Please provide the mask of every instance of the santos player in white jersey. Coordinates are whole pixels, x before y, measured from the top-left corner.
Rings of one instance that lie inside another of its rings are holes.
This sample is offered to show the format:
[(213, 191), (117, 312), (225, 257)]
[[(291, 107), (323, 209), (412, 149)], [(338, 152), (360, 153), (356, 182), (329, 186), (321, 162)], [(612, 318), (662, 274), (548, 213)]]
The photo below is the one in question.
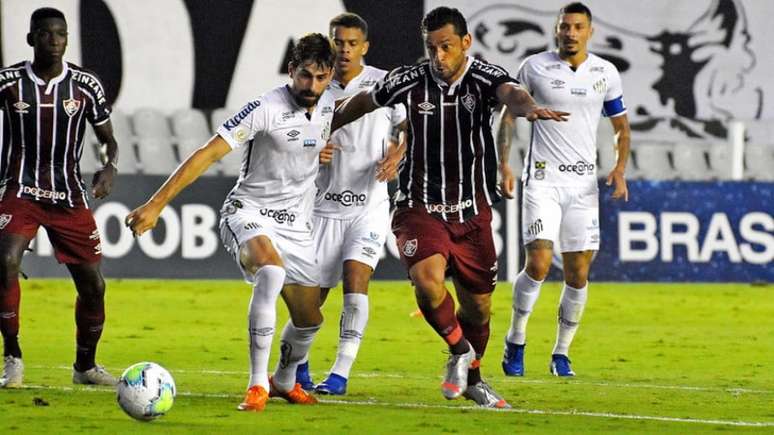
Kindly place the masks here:
[[(241, 175), (222, 207), (220, 225), (222, 241), (226, 249), (236, 260), (245, 278), (254, 287), (248, 311), (250, 347), (250, 377), (247, 394), (238, 410), (262, 411), (270, 395), (280, 396), (292, 403), (309, 404), (317, 402), (294, 381), (297, 365), (305, 356), (323, 320), (319, 307), (319, 271), (317, 266), (311, 221), (319, 154), (329, 138), (335, 100), (325, 90), (332, 77), (335, 53), (327, 37), (318, 33), (301, 38), (293, 50), (289, 66), (291, 84), (278, 87), (250, 102), (221, 126), (209, 142), (189, 156), (150, 199), (127, 216), (126, 222), (137, 236), (154, 227), (162, 210), (178, 193), (195, 180), (210, 166), (232, 150), (240, 149), (243, 154)], [(268, 377), (268, 362), (276, 321), (276, 302), (281, 292), (291, 316), (282, 333), (282, 353), (272, 379)]]
[(630, 134), (619, 73), (613, 64), (587, 51), (587, 43), (592, 34), (591, 11), (582, 3), (571, 3), (560, 10), (556, 30), (557, 51), (547, 51), (528, 57), (521, 66), (517, 78), (538, 103), (573, 113), (566, 123), (538, 121), (534, 123), (523, 175), (522, 234), (527, 254), (525, 269), (520, 272), (513, 286), (513, 309), (511, 325), (506, 337), (503, 367), (506, 375), (523, 376), (527, 320), (538, 297), (541, 285), (550, 270), (554, 242), (559, 242), (562, 254), (565, 281), (558, 310), (558, 330), (550, 367), (551, 372), (558, 376), (573, 376), (568, 353), (587, 299), (588, 275), (593, 253), (599, 249), (599, 220), (596, 157), (596, 130), (602, 114), (609, 118), (617, 135), (617, 164), (607, 176), (607, 185), (614, 185), (613, 198), (629, 200), (624, 173), (629, 152)]
[[(402, 152), (388, 138), (398, 136), (405, 119), (405, 109), (401, 104), (393, 108), (381, 108), (336, 131), (329, 140), (336, 148), (331, 161), (321, 167), (316, 183), (318, 188), (314, 211), (314, 229), (321, 275), (320, 283), (323, 303), (331, 287), (336, 287), (343, 276), (343, 304), (340, 325), (339, 342), (336, 360), (327, 378), (314, 388), (318, 393), (341, 395), (346, 393), (347, 381), (368, 321), (369, 307), (367, 293), (369, 281), (378, 261), (389, 230), (389, 201), (386, 180), (395, 171)], [(348, 97), (371, 87), (386, 75), (386, 71), (362, 64), (362, 60), (369, 48), (367, 23), (357, 14), (345, 13), (333, 18), (330, 23), (330, 34), (337, 51), (334, 78), (327, 89), (337, 100)], [(313, 385), (308, 374), (308, 364), (301, 364), (297, 381), (307, 388)]]

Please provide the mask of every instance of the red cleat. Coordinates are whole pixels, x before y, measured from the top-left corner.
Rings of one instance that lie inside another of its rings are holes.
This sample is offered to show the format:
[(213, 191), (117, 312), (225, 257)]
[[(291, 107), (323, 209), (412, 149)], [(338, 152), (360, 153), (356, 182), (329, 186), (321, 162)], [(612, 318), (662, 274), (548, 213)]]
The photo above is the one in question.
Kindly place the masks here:
[(270, 390), (269, 397), (280, 397), (292, 404), (296, 404), (309, 405), (317, 403), (317, 399), (312, 395), (302, 389), (300, 383), (295, 383), (294, 388), (287, 392), (281, 392), (274, 385), (272, 376), (269, 378), (270, 386)]
[(243, 411), (252, 411), (259, 412), (264, 410), (269, 397), (269, 395), (264, 388), (258, 385), (253, 385), (248, 389), (244, 401), (238, 405), (238, 410)]

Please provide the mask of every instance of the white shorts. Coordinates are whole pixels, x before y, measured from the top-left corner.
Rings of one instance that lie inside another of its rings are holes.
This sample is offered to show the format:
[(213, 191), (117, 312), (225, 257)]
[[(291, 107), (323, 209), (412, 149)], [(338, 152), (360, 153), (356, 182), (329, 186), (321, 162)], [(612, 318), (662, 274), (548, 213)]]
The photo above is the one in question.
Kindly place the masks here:
[(314, 234), (317, 247), (317, 255), (320, 268), (320, 287), (325, 288), (335, 288), (341, 279), (343, 263), (348, 260), (354, 260), (367, 265), (374, 270), (380, 258), (390, 226), (389, 201), (383, 201), (382, 204), (368, 210), (353, 219), (337, 219), (319, 216), (313, 216)]
[(253, 284), (254, 278), (253, 273), (245, 269), (240, 260), (240, 250), (247, 241), (259, 236), (267, 236), (282, 259), (286, 273), (285, 284), (296, 284), (305, 286), (316, 287), (319, 282), (319, 269), (317, 264), (314, 239), (309, 218), (303, 214), (285, 210), (260, 209), (243, 205), (237, 207), (230, 203), (226, 203), (221, 211), (220, 228), (221, 239), (225, 248), (236, 261), (246, 281)]
[(549, 240), (559, 245), (560, 252), (572, 252), (592, 250), (597, 252), (600, 243), (599, 220), (598, 191), (596, 187), (584, 188), (537, 186), (531, 185), (524, 188), (522, 206), (522, 238), (525, 245), (537, 239)]

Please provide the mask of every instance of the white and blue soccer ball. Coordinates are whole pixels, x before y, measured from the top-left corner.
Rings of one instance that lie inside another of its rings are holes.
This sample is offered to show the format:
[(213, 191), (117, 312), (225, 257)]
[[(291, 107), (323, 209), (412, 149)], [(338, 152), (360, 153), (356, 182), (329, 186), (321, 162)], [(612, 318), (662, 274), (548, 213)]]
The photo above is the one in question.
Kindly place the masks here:
[(148, 362), (140, 362), (131, 366), (124, 371), (117, 384), (117, 400), (120, 407), (130, 416), (138, 420), (149, 421), (166, 414), (173, 405), (176, 392), (176, 388), (174, 380), (168, 371), (156, 363)]

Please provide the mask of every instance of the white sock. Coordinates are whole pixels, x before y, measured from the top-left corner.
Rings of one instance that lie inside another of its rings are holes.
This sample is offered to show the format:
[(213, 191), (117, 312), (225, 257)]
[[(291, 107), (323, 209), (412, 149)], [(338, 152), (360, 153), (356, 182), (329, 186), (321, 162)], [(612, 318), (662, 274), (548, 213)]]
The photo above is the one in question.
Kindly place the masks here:
[(369, 303), (367, 294), (353, 293), (351, 294), (344, 294), (344, 299), (341, 317), (339, 343), (336, 360), (331, 372), (341, 376), (345, 378), (349, 378), (351, 368), (357, 355), (364, 332), (368, 321), (369, 313)]
[(248, 311), (248, 329), (250, 344), (249, 350), (250, 362), (250, 378), (248, 386), (259, 385), (269, 391), (268, 376), (268, 364), (272, 341), (275, 329), (276, 317), (276, 301), (283, 287), (286, 273), (282, 267), (271, 265), (265, 265), (255, 273), (253, 292)]
[(281, 354), (275, 371), (273, 377), (273, 383), (275, 387), (281, 391), (286, 392), (292, 390), (296, 382), (296, 370), (299, 363), (305, 359), (314, 338), (321, 325), (311, 326), (313, 327), (297, 328), (289, 318), (281, 335)]
[(569, 347), (578, 328), (587, 299), (588, 282), (582, 289), (577, 289), (570, 286), (565, 283), (562, 293), (558, 313), (558, 319), (557, 338), (552, 354), (568, 355)]
[(507, 334), (506, 339), (508, 342), (521, 345), (525, 344), (527, 323), (534, 306), (538, 298), (543, 281), (539, 281), (535, 280), (528, 275), (526, 270), (522, 270), (517, 276), (517, 278), (513, 285), (513, 299), (511, 325)]

